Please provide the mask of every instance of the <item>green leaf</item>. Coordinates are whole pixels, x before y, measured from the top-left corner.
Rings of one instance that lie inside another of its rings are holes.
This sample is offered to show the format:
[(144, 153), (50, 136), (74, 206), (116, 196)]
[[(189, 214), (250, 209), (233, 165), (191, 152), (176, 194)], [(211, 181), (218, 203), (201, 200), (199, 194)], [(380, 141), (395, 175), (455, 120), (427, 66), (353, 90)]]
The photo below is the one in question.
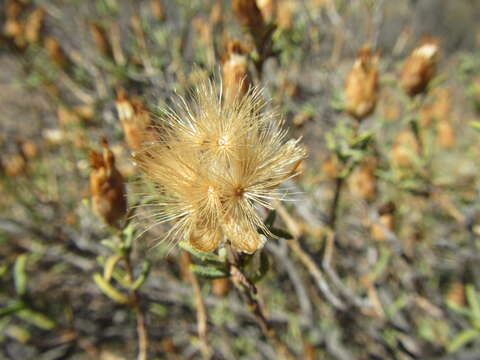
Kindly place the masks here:
[(115, 288), (114, 288), (112, 284), (104, 279), (100, 273), (96, 273), (93, 277), (94, 280), (97, 285), (104, 294), (109, 297), (113, 300), (119, 303), (125, 304), (129, 302), (129, 298), (124, 294), (119, 291)]
[(476, 319), (480, 319), (480, 303), (478, 297), (478, 296), (474, 287), (472, 284), (468, 284), (467, 286), (466, 284), (466, 296), (468, 303), (473, 315)]
[(458, 334), (450, 343), (447, 348), (448, 352), (453, 352), (457, 350), (473, 340), (480, 335), (479, 331), (475, 329), (467, 329)]
[(56, 325), (54, 321), (45, 315), (39, 312), (26, 308), (17, 313), (17, 314), (21, 319), (37, 327), (47, 330), (53, 329)]
[(267, 228), (271, 228), (273, 225), (276, 218), (276, 212), (275, 210), (271, 210), (268, 215), (264, 221), (264, 223)]
[(16, 259), (14, 267), (14, 278), (15, 288), (18, 295), (21, 296), (25, 295), (27, 289), (27, 285), (28, 277), (26, 271), (28, 256), (27, 254), (22, 254)]
[(146, 261), (143, 263), (143, 267), (141, 273), (137, 279), (134, 282), (131, 287), (132, 290), (136, 290), (140, 288), (146, 280), (147, 279), (150, 272), (151, 266), (150, 262)]
[(469, 123), (471, 124), (470, 125), (477, 130), (480, 130), (480, 121), (473, 121)]
[(201, 251), (194, 248), (187, 242), (180, 242), (179, 244), (181, 248), (182, 248), (188, 252), (192, 255), (198, 258), (203, 261), (211, 261), (220, 263), (224, 263), (223, 262), (220, 257), (213, 253), (209, 252)]
[(224, 269), (216, 267), (212, 265), (203, 265), (191, 264), (190, 266), (190, 270), (197, 275), (202, 277), (211, 278), (220, 278), (229, 277), (229, 273), (227, 269)]
[(10, 315), (19, 311), (25, 308), (25, 306), (23, 302), (21, 301), (15, 301), (4, 307), (0, 309), (0, 318)]
[(135, 232), (135, 227), (131, 224), (129, 224), (123, 231), (124, 244), (124, 248), (126, 249), (130, 249), (132, 246), (134, 238)]
[(104, 272), (103, 277), (106, 281), (110, 281), (111, 278), (116, 265), (122, 258), (122, 255), (118, 254), (117, 254), (110, 256), (106, 261), (104, 267)]
[(293, 235), (286, 231), (281, 229), (272, 227), (272, 228), (269, 229), (272, 234), (277, 237), (282, 238), (286, 240), (290, 240), (293, 239)]
[(253, 275), (250, 280), (251, 282), (255, 283), (261, 280), (267, 273), (270, 267), (270, 263), (267, 254), (263, 250), (260, 254), (260, 265), (258, 269)]

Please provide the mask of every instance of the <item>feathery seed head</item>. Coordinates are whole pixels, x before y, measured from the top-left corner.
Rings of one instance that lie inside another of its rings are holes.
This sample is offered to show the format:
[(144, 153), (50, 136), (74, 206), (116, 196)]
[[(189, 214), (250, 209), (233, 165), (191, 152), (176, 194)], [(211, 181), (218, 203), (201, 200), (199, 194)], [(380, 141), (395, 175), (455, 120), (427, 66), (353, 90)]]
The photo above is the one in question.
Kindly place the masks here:
[(305, 158), (305, 150), (298, 145), (298, 140), (285, 141), (286, 133), (282, 128), (282, 120), (275, 114), (265, 109), (265, 104), (258, 89), (252, 89), (242, 98), (223, 98), (221, 88), (208, 81), (199, 85), (194, 92), (190, 104), (181, 97), (175, 110), (168, 110), (161, 125), (162, 140), (145, 146), (136, 156), (136, 160), (148, 180), (155, 186), (158, 199), (156, 206), (156, 222), (173, 221), (173, 225), (167, 236), (170, 241), (181, 240), (189, 241), (192, 246), (202, 251), (212, 251), (227, 239), (236, 250), (252, 253), (263, 246), (264, 237), (258, 233), (258, 228), (268, 233), (257, 211), (259, 206), (270, 208), (272, 200), (285, 198), (285, 192), (278, 189), (278, 185), (297, 174), (300, 162)]

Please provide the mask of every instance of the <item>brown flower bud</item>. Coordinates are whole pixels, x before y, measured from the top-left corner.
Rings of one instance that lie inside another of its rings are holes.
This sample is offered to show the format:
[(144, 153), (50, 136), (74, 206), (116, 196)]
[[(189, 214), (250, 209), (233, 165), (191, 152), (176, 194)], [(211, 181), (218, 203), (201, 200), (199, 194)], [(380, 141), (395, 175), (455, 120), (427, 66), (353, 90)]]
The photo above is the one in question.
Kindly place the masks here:
[(262, 16), (265, 21), (270, 22), (274, 20), (276, 18), (278, 6), (278, 0), (256, 0), (257, 5), (261, 12)]
[(451, 121), (445, 120), (441, 120), (437, 125), (437, 140), (439, 145), (444, 148), (450, 148), (455, 145), (455, 132), (453, 127), (450, 122)]
[(242, 25), (249, 28), (252, 34), (262, 35), (265, 27), (265, 23), (260, 10), (255, 0), (233, 0), (233, 9), (237, 17)]
[(27, 164), (25, 159), (19, 152), (14, 154), (10, 154), (3, 157), (2, 162), (2, 166), (4, 171), (7, 176), (14, 177), (18, 176), (24, 173), (26, 169)]
[(465, 288), (464, 284), (462, 282), (456, 281), (451, 284), (449, 288), (446, 296), (448, 301), (455, 304), (455, 305), (463, 307), (466, 303), (466, 299)]
[(322, 171), (328, 178), (333, 179), (337, 178), (338, 177), (341, 170), (341, 165), (336, 155), (330, 155), (323, 164), (322, 167)]
[(374, 240), (379, 241), (385, 241), (387, 238), (388, 231), (394, 231), (395, 227), (395, 203), (389, 202), (380, 207), (378, 210), (379, 217), (378, 221), (372, 224), (371, 229), (371, 235)]
[(233, 41), (228, 44), (228, 50), (227, 54), (224, 58), (222, 67), (223, 73), (223, 85), (225, 98), (232, 100), (244, 96), (248, 91), (251, 85), (251, 78), (248, 69), (248, 60), (244, 46), (238, 41)]
[(399, 133), (394, 144), (392, 148), (391, 159), (394, 164), (399, 167), (404, 168), (409, 168), (413, 167), (415, 158), (419, 156), (420, 152), (420, 146), (414, 134), (409, 130), (405, 130)]
[(375, 108), (377, 101), (379, 86), (379, 73), (378, 69), (379, 53), (372, 53), (370, 47), (364, 46), (359, 51), (357, 59), (346, 81), (346, 89), (345, 93), (346, 99), (346, 111), (352, 116), (360, 121), (372, 113)]
[(377, 183), (375, 173), (376, 166), (376, 162), (374, 158), (370, 158), (365, 160), (354, 170), (349, 179), (349, 188), (353, 196), (362, 199), (366, 201), (371, 201), (376, 197), (377, 189)]
[(122, 176), (115, 166), (115, 158), (107, 143), (106, 139), (103, 139), (103, 152), (99, 152), (94, 150), (90, 150), (90, 157), (92, 170), (90, 176), (90, 188), (92, 196), (92, 202), (94, 211), (108, 224), (112, 226), (119, 227), (121, 220), (123, 220), (127, 210), (127, 204), (124, 181)]
[(21, 152), (25, 159), (31, 159), (35, 158), (38, 154), (38, 146), (33, 142), (28, 140), (21, 142)]
[(219, 297), (223, 297), (227, 296), (230, 290), (230, 282), (229, 278), (216, 278), (218, 279), (213, 279), (212, 284), (212, 293)]
[(69, 66), (69, 60), (62, 47), (61, 46), (60, 42), (56, 39), (52, 37), (47, 37), (44, 42), (45, 47), (51, 60), (57, 64), (60, 68), (65, 69)]
[(223, 11), (222, 2), (221, 0), (217, 0), (212, 7), (210, 14), (210, 21), (213, 26), (217, 25), (221, 23), (223, 19)]
[(164, 21), (166, 18), (166, 14), (165, 7), (163, 3), (163, 0), (151, 0), (150, 3), (150, 7), (155, 17), (158, 21)]
[(126, 141), (129, 147), (132, 151), (140, 149), (143, 143), (154, 140), (153, 130), (150, 128), (152, 124), (149, 113), (144, 104), (139, 99), (130, 99), (125, 91), (122, 88), (117, 95), (116, 107), (125, 136)]
[(101, 25), (95, 23), (91, 23), (90, 26), (91, 31), (92, 35), (97, 47), (101, 53), (105, 56), (112, 58), (113, 57), (113, 53), (111, 44), (107, 34), (105, 30)]
[(402, 87), (409, 96), (414, 96), (425, 91), (430, 81), (435, 76), (438, 59), (439, 47), (439, 40), (431, 39), (426, 39), (415, 49), (406, 61), (402, 69), (400, 82)]
[(45, 17), (45, 11), (41, 8), (37, 8), (29, 15), (26, 21), (25, 26), (25, 37), (28, 43), (36, 43), (40, 40), (41, 32), (44, 23)]

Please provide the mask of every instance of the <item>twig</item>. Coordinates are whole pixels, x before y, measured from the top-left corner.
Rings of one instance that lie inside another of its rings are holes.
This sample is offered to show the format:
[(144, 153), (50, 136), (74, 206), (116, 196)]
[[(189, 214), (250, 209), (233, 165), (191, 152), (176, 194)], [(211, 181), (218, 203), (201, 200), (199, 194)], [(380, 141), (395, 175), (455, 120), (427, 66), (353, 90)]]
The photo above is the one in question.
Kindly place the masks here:
[(280, 338), (275, 330), (272, 326), (263, 310), (255, 296), (257, 292), (255, 285), (250, 282), (243, 273), (241, 269), (242, 263), (241, 254), (236, 253), (233, 249), (231, 249), (230, 270), (231, 279), (238, 291), (240, 292), (244, 299), (250, 312), (251, 312), (266, 338), (268, 338), (275, 346), (279, 354), (284, 358), (289, 360), (293, 360), (297, 358), (291, 349)]

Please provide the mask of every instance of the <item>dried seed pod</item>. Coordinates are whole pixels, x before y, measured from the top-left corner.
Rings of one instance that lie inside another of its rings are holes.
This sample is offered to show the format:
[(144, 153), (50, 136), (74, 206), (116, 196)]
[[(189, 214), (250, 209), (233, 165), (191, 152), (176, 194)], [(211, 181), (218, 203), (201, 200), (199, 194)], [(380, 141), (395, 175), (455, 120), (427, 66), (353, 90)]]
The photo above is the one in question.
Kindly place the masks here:
[(218, 278), (212, 280), (212, 290), (213, 294), (219, 297), (223, 297), (227, 296), (230, 290), (230, 282), (229, 278)]
[(232, 100), (236, 98), (240, 98), (246, 94), (251, 85), (251, 78), (248, 69), (248, 58), (244, 46), (238, 41), (233, 41), (228, 44), (228, 54), (224, 57), (222, 66), (223, 74), (223, 85), (226, 99)]
[(429, 38), (422, 41), (419, 46), (415, 49), (406, 61), (402, 69), (400, 82), (402, 87), (407, 94), (412, 97), (425, 91), (430, 81), (435, 76), (438, 59), (439, 49), (439, 40)]
[(122, 88), (117, 95), (116, 107), (125, 136), (126, 141), (129, 147), (132, 151), (139, 150), (142, 146), (144, 142), (152, 141), (154, 140), (153, 131), (151, 128), (152, 122), (150, 118), (150, 114), (143, 103), (137, 99), (130, 99), (125, 91)]
[(102, 54), (107, 57), (113, 58), (113, 53), (111, 44), (109, 38), (105, 29), (99, 24), (93, 23), (89, 25), (92, 35), (97, 47)]
[(25, 37), (28, 43), (33, 44), (39, 42), (46, 14), (44, 9), (40, 8), (36, 8), (28, 17), (25, 24)]
[(360, 121), (372, 113), (375, 108), (377, 102), (379, 87), (379, 73), (378, 69), (379, 53), (372, 53), (370, 46), (364, 46), (359, 51), (358, 56), (351, 71), (347, 77), (345, 94), (346, 98), (346, 111), (355, 118)]
[(115, 159), (113, 154), (108, 145), (107, 139), (103, 139), (102, 144), (103, 148), (103, 152), (99, 152), (94, 150), (90, 150), (90, 157), (92, 170), (90, 176), (90, 188), (92, 196), (92, 202), (94, 211), (110, 226), (119, 227), (127, 211), (127, 204), (124, 180), (122, 176), (115, 166)]
[(420, 152), (420, 146), (417, 139), (411, 130), (404, 130), (398, 134), (394, 144), (392, 148), (391, 157), (392, 162), (397, 166), (401, 168), (412, 168), (414, 164), (415, 158), (419, 156)]

